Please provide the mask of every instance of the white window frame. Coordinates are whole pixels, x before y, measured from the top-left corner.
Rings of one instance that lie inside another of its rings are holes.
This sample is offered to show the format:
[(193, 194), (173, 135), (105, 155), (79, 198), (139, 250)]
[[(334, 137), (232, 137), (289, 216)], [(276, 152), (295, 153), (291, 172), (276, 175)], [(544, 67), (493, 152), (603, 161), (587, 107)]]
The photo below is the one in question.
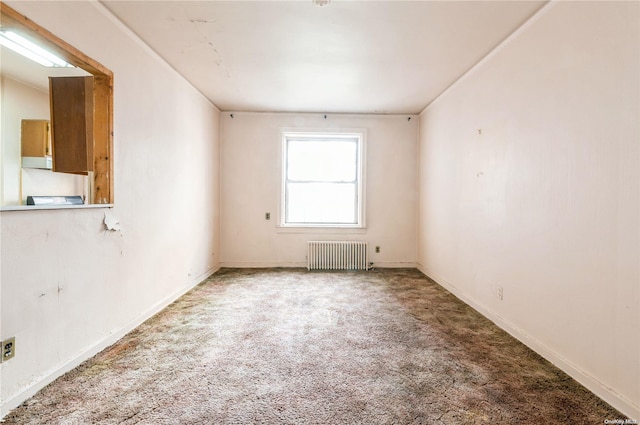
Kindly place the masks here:
[[(278, 226), (284, 229), (302, 229), (306, 228), (315, 229), (366, 229), (365, 214), (365, 195), (366, 133), (365, 129), (329, 129), (310, 130), (290, 129), (280, 129), (281, 141), (280, 145), (281, 157), (281, 184)], [(339, 139), (344, 138), (357, 139), (357, 160), (356, 169), (357, 188), (356, 223), (290, 223), (286, 222), (287, 182), (287, 152), (288, 140), (300, 138), (319, 139)]]

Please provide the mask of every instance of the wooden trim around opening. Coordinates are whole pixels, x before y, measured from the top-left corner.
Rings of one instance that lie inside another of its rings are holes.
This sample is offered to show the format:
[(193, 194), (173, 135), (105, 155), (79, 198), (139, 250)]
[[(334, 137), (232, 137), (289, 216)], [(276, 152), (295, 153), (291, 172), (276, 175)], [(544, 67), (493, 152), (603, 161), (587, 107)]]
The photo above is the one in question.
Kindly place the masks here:
[(94, 87), (93, 158), (94, 178), (89, 203), (96, 204), (114, 204), (113, 180), (113, 72), (101, 64), (31, 20), (0, 1), (0, 22), (3, 29), (11, 29), (32, 40), (71, 64), (86, 71), (94, 76)]

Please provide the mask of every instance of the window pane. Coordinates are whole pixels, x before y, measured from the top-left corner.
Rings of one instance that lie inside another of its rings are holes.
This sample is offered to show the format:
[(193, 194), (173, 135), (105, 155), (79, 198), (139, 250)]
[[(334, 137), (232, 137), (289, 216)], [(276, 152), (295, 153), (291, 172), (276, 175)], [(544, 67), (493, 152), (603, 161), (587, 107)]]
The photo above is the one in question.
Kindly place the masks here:
[(357, 164), (357, 141), (305, 141), (289, 140), (287, 150), (287, 180), (324, 182), (333, 181), (345, 181), (352, 182), (356, 180)]
[(286, 222), (291, 223), (326, 223), (353, 224), (357, 222), (356, 211), (356, 183), (287, 183), (287, 189)]

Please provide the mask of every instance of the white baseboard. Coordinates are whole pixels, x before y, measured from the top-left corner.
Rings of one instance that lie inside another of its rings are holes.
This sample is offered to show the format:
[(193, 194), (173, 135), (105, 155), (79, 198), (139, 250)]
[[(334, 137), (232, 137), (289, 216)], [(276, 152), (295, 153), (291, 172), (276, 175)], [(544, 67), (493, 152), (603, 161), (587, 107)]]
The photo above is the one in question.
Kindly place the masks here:
[[(221, 268), (307, 268), (307, 262), (227, 262), (225, 263), (221, 263)], [(417, 264), (414, 262), (374, 262), (373, 267), (376, 268), (417, 268)]]
[(373, 268), (408, 268), (413, 269), (417, 268), (417, 264), (414, 262), (374, 262), (373, 264)]
[(28, 385), (6, 400), (2, 400), (0, 407), (0, 418), (2, 418), (47, 385), (59, 377), (75, 368), (85, 361), (112, 345), (147, 320), (165, 308), (193, 288), (219, 270), (220, 266), (218, 265), (191, 280), (187, 284), (157, 303), (149, 309), (121, 327), (113, 330), (107, 335), (93, 345), (82, 351), (62, 364), (50, 370), (37, 379), (37, 381)]
[(264, 262), (225, 262), (221, 263), (220, 267), (223, 268), (307, 268), (307, 262), (278, 262), (266, 261)]
[[(477, 303), (445, 279), (430, 271), (420, 264), (416, 267), (427, 276), (488, 319), (563, 371), (606, 402), (631, 419), (640, 420), (640, 406), (617, 392), (583, 370), (573, 363), (509, 321), (484, 306)], [(605, 418), (609, 419), (621, 419), (619, 418)]]

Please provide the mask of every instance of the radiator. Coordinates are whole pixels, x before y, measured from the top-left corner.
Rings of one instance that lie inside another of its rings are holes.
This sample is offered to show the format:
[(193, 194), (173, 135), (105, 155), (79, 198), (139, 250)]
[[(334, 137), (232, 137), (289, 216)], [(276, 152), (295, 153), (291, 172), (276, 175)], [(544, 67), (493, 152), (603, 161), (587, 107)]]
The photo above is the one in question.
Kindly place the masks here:
[(308, 241), (308, 253), (307, 257), (308, 261), (308, 270), (368, 270), (368, 255), (367, 242), (357, 241)]

